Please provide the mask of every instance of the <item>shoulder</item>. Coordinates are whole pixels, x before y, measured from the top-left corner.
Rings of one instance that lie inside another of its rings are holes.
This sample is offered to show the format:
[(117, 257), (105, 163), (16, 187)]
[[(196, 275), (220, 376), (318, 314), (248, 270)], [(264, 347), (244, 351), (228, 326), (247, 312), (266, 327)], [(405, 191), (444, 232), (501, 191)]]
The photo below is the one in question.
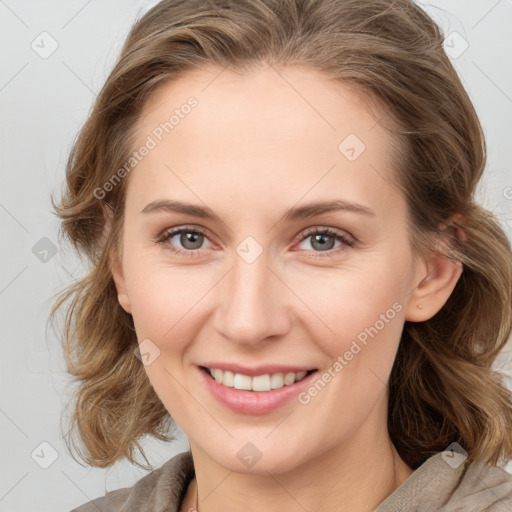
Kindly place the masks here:
[(473, 463), (467, 467), (467, 470), (462, 472), (460, 477), (451, 495), (442, 511), (457, 510), (471, 512), (510, 512), (512, 509), (512, 475), (500, 467), (485, 465), (481, 463)]
[(78, 507), (70, 512), (154, 512), (166, 509), (170, 512), (178, 511), (183, 496), (190, 481), (194, 475), (194, 468), (191, 453), (187, 451), (176, 455), (159, 468), (140, 479), (133, 487), (120, 489), (109, 492), (104, 496), (97, 498)]
[(408, 512), (412, 511), (431, 512), (510, 512), (512, 508), (512, 475), (500, 467), (487, 465), (479, 463), (466, 464), (463, 459), (455, 460), (445, 452), (441, 452), (427, 459), (401, 486), (379, 505), (375, 512)]

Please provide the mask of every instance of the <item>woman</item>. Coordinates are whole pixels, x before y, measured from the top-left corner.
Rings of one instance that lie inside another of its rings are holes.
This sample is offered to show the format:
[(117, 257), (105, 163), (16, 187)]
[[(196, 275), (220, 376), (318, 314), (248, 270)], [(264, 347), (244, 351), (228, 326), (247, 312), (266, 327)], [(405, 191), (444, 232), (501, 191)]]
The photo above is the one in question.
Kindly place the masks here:
[(80, 441), (69, 439), (86, 463), (104, 468), (125, 457), (134, 462), (142, 435), (170, 441), (169, 427), (173, 421), (188, 435), (190, 451), (177, 455), (129, 489), (114, 491), (75, 510), (142, 511), (311, 511), (512, 510), (512, 477), (499, 466), (512, 457), (512, 396), (491, 366), (511, 331), (512, 255), (508, 241), (493, 215), (474, 203), (474, 192), (485, 165), (485, 144), (477, 115), (443, 48), (443, 36), (429, 17), (411, 1), (311, 0), (163, 1), (137, 21), (75, 144), (67, 167), (67, 189), (57, 209), (69, 240), (92, 261), (90, 273), (61, 296), (54, 310), (66, 305), (65, 346), (68, 368), (78, 381), (72, 426)]

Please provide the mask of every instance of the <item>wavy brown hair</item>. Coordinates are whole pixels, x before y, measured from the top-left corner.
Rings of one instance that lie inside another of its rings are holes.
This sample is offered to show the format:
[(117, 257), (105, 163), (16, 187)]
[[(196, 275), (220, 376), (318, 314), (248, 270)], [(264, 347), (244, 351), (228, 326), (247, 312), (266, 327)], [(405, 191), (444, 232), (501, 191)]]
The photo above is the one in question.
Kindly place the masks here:
[[(463, 273), (445, 306), (430, 320), (418, 323), (406, 322), (389, 383), (388, 429), (393, 442), (403, 460), (413, 469), (455, 440), (469, 452), (469, 460), (496, 464), (512, 458), (512, 395), (491, 366), (512, 330), (512, 257), (510, 245), (495, 216), (475, 203), (474, 192), (485, 166), (486, 150), (482, 129), (472, 103), (443, 48), (442, 31), (423, 10), (409, 0), (163, 0), (145, 14), (133, 25), (118, 59), (75, 142), (67, 164), (66, 189), (55, 208), (62, 221), (62, 232), (89, 262), (88, 274), (60, 293), (51, 314), (64, 309), (63, 344), (68, 369), (77, 383), (72, 402), (71, 427), (64, 437), (86, 463), (104, 468), (125, 457), (137, 465), (136, 448), (145, 456), (139, 440), (146, 435), (172, 441), (172, 420), (151, 386), (142, 364), (134, 355), (137, 341), (132, 318), (119, 306), (108, 254), (119, 248), (127, 177), (98, 199), (96, 193), (131, 156), (135, 126), (148, 97), (160, 85), (206, 64), (245, 72), (262, 61), (276, 66), (307, 66), (357, 91), (371, 112), (380, 112), (378, 121), (393, 134), (394, 185), (400, 188), (408, 203), (411, 246), (418, 253), (433, 247), (463, 264)], [(451, 229), (437, 229), (456, 214), (466, 239), (455, 238)], [(107, 214), (113, 222), (107, 230)]]

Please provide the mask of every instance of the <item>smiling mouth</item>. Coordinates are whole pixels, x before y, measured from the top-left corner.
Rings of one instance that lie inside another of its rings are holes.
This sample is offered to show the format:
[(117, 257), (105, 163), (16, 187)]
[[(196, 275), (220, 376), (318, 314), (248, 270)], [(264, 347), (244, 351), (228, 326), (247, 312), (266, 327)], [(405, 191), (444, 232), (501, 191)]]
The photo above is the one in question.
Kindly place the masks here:
[(240, 390), (260, 392), (270, 391), (274, 389), (279, 389), (293, 384), (302, 380), (317, 370), (313, 369), (308, 371), (281, 373), (283, 372), (253, 376), (250, 376), (239, 373), (201, 366), (201, 369), (207, 373), (211, 379), (213, 379), (224, 386)]

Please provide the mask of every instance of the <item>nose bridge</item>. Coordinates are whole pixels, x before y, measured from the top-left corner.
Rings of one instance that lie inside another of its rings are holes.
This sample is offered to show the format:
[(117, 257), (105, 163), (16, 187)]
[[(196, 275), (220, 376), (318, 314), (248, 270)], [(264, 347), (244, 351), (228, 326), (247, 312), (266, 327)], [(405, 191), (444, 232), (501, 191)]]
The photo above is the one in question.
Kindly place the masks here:
[(220, 333), (233, 342), (247, 344), (255, 344), (271, 336), (282, 335), (289, 327), (290, 317), (287, 311), (287, 299), (284, 287), (268, 267), (269, 263), (265, 250), (254, 259), (254, 253), (250, 259), (243, 252), (243, 243), (238, 247), (233, 259), (233, 268), (226, 278), (222, 291), (216, 318), (216, 328)]

